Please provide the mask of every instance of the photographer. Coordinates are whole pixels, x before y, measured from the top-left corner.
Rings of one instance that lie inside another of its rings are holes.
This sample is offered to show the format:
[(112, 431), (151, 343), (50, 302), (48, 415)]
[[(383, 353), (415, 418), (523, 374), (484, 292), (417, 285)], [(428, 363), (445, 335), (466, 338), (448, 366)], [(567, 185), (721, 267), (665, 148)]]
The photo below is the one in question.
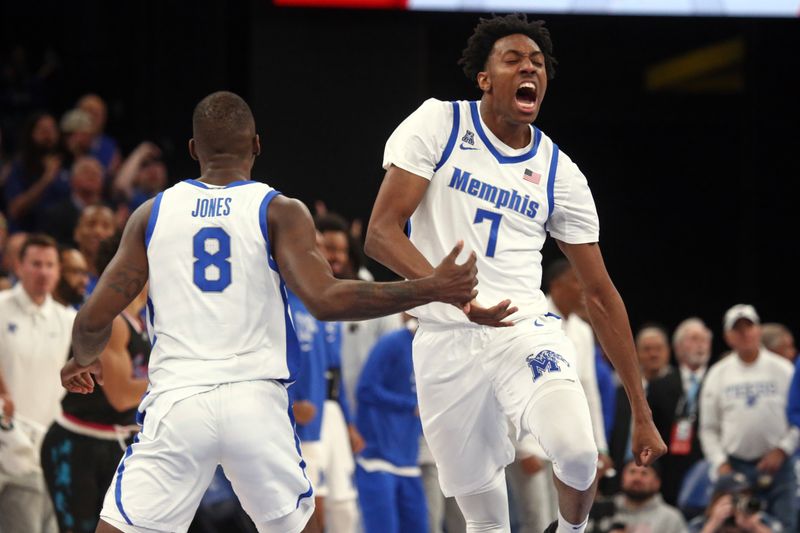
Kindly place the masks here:
[(689, 533), (778, 533), (785, 530), (779, 521), (762, 511), (763, 501), (754, 496), (745, 476), (739, 473), (721, 476), (714, 487), (714, 492), (709, 505), (704, 515), (696, 518), (689, 525)]
[(659, 471), (652, 466), (637, 466), (633, 460), (624, 465), (621, 477), (622, 481), (621, 493), (609, 500), (598, 500), (593, 507), (590, 516), (591, 527), (587, 530), (596, 533), (685, 533), (687, 528), (683, 518), (678, 510), (664, 502), (660, 494), (661, 482)]

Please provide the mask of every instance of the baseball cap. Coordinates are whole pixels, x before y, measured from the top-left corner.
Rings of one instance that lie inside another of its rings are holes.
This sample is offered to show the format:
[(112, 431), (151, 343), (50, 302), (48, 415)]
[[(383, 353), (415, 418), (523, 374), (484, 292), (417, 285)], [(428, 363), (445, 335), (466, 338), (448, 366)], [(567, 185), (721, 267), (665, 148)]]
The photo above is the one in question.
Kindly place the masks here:
[(755, 324), (760, 324), (760, 319), (755, 309), (752, 305), (744, 304), (737, 304), (732, 307), (725, 313), (723, 322), (724, 330), (725, 332), (732, 330), (736, 322), (741, 319), (745, 319), (750, 321)]
[(77, 131), (92, 132), (92, 120), (90, 115), (84, 111), (79, 109), (72, 109), (64, 114), (60, 122), (60, 128), (65, 133), (72, 133)]

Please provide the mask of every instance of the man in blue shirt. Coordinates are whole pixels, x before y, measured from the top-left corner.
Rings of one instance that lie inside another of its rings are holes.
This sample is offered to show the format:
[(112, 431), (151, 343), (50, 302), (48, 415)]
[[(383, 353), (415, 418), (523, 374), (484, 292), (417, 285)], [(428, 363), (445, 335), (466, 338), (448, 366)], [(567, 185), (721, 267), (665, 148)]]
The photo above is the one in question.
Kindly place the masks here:
[(374, 346), (361, 373), (357, 393), (358, 405), (357, 426), (366, 442), (365, 448), (357, 459), (356, 480), (366, 533), (424, 533), (428, 532), (426, 505), (420, 470), (417, 464), (419, 438), (421, 434), (412, 361), (412, 342), (416, 325), (414, 320), (408, 327), (385, 335)]

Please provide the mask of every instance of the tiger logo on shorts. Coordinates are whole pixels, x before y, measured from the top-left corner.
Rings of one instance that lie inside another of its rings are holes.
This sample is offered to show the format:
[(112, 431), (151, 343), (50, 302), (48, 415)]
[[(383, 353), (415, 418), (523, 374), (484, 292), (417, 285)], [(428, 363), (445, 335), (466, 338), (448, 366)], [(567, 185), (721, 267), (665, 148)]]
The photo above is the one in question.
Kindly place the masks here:
[(527, 357), (526, 361), (532, 372), (534, 382), (538, 380), (543, 374), (561, 371), (561, 364), (571, 367), (570, 363), (562, 356), (550, 350), (544, 350), (534, 355), (532, 354)]

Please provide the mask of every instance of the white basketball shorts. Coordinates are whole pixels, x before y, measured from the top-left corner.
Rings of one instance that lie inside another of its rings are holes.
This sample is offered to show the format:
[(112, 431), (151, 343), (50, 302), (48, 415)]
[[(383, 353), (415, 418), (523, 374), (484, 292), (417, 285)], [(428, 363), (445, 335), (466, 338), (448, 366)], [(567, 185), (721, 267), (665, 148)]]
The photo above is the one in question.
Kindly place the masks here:
[(187, 531), (217, 465), (221, 465), (244, 509), (257, 525), (276, 520), (291, 514), (298, 515), (299, 531), (311, 515), (314, 507), (311, 485), (304, 473), (305, 464), (301, 456), (285, 387), (278, 382), (266, 380), (224, 384), (206, 392), (190, 396), (162, 409), (157, 398), (148, 407), (141, 430), (121, 461), (104, 501), (101, 517), (110, 523), (127, 525), (129, 530)]
[(514, 448), (508, 434), (508, 419), (514, 424), (518, 435), (533, 434), (522, 420), (528, 406), (535, 404), (544, 383), (558, 382), (547, 386), (545, 394), (558, 390), (561, 384), (566, 388), (582, 390), (576, 372), (574, 347), (563, 331), (560, 319), (552, 314), (522, 321), (511, 327), (503, 328), (437, 325), (421, 323), (413, 342), (413, 358), (420, 414), (425, 436), (438, 467), (441, 488), (445, 496), (463, 496), (490, 489), (498, 479), (498, 473), (514, 459)]

